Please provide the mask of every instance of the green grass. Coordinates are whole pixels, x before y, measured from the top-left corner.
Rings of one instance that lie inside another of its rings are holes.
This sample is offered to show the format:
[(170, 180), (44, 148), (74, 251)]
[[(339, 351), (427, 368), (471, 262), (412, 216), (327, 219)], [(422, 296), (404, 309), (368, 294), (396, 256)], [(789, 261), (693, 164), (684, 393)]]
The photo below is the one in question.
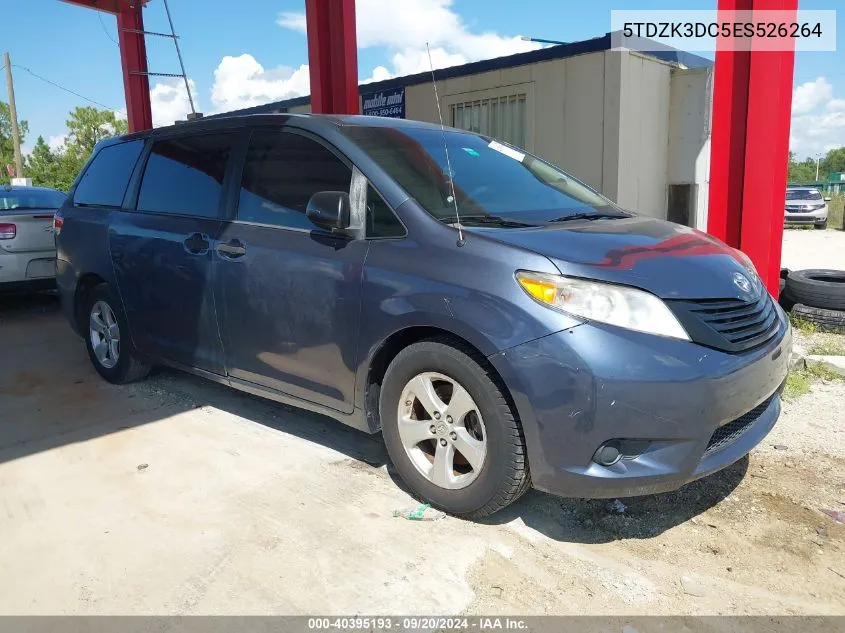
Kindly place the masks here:
[(810, 355), (833, 356), (845, 356), (845, 346), (837, 342), (831, 341), (826, 341), (824, 342), (816, 343), (811, 346), (808, 351)]
[(790, 313), (789, 317), (793, 327), (794, 328), (806, 334), (812, 334), (816, 333), (817, 329), (816, 324), (807, 321), (797, 316), (792, 313)]
[(823, 193), (822, 195), (826, 197), (831, 197), (831, 201), (828, 204), (829, 211), (828, 228), (841, 229), (845, 228), (843, 221), (845, 218), (845, 194), (839, 194)]
[(805, 367), (793, 369), (788, 375), (783, 395), (784, 399), (789, 400), (794, 400), (809, 392), (812, 384), (817, 381), (823, 380), (830, 381), (840, 381), (845, 380), (842, 376), (821, 363), (811, 363)]

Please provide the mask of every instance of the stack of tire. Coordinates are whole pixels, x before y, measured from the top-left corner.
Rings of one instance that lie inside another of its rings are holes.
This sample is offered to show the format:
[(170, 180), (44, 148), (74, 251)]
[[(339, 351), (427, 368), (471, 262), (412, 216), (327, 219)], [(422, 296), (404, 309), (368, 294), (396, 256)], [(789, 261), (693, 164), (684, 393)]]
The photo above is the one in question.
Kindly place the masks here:
[(821, 331), (845, 332), (845, 271), (824, 269), (814, 269), (791, 271), (784, 269), (782, 273), (781, 288), (781, 303), (800, 319), (815, 324)]

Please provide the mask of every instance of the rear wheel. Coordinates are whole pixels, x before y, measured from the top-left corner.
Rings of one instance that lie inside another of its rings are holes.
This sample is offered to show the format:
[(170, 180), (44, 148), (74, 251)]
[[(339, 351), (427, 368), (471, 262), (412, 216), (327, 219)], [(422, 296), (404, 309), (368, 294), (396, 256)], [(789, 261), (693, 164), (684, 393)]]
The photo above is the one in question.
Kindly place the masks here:
[(418, 497), (452, 514), (468, 518), (479, 518), (496, 512), (519, 498), (531, 485), (522, 430), (496, 376), (474, 359), (471, 350), (440, 340), (419, 342), (398, 353), (386, 372), (380, 396), (380, 415), (387, 450), (396, 469), (407, 484)]
[(88, 295), (86, 305), (87, 323), (85, 340), (89, 356), (97, 372), (108, 381), (117, 384), (129, 383), (146, 377), (151, 367), (137, 359), (131, 347), (126, 321), (116, 300), (105, 283), (92, 289)]

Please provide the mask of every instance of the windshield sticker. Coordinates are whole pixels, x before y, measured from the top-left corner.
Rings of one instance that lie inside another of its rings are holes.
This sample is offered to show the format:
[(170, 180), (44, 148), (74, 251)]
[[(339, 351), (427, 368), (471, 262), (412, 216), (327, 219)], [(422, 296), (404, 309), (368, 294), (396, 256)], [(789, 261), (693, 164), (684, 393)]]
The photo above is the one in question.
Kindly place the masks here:
[(472, 148), (464, 147), (461, 148), (468, 154), (475, 157), (479, 157), (480, 155), (478, 151)]
[(524, 161), (525, 154), (519, 152), (496, 141), (491, 141), (488, 146), (492, 149), (499, 152), (520, 162)]

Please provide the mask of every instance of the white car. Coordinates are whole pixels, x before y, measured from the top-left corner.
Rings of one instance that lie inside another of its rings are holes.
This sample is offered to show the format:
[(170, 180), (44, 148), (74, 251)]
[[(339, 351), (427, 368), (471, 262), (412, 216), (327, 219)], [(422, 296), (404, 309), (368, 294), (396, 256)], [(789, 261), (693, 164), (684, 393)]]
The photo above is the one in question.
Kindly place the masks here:
[(56, 250), (53, 228), (54, 214), (66, 198), (65, 194), (50, 188), (13, 186), (0, 187), (0, 290), (37, 290), (55, 287), (55, 268)]
[(829, 197), (823, 197), (818, 189), (810, 187), (790, 187), (786, 189), (785, 212), (785, 224), (813, 224), (816, 229), (826, 229), (828, 220), (828, 207)]

